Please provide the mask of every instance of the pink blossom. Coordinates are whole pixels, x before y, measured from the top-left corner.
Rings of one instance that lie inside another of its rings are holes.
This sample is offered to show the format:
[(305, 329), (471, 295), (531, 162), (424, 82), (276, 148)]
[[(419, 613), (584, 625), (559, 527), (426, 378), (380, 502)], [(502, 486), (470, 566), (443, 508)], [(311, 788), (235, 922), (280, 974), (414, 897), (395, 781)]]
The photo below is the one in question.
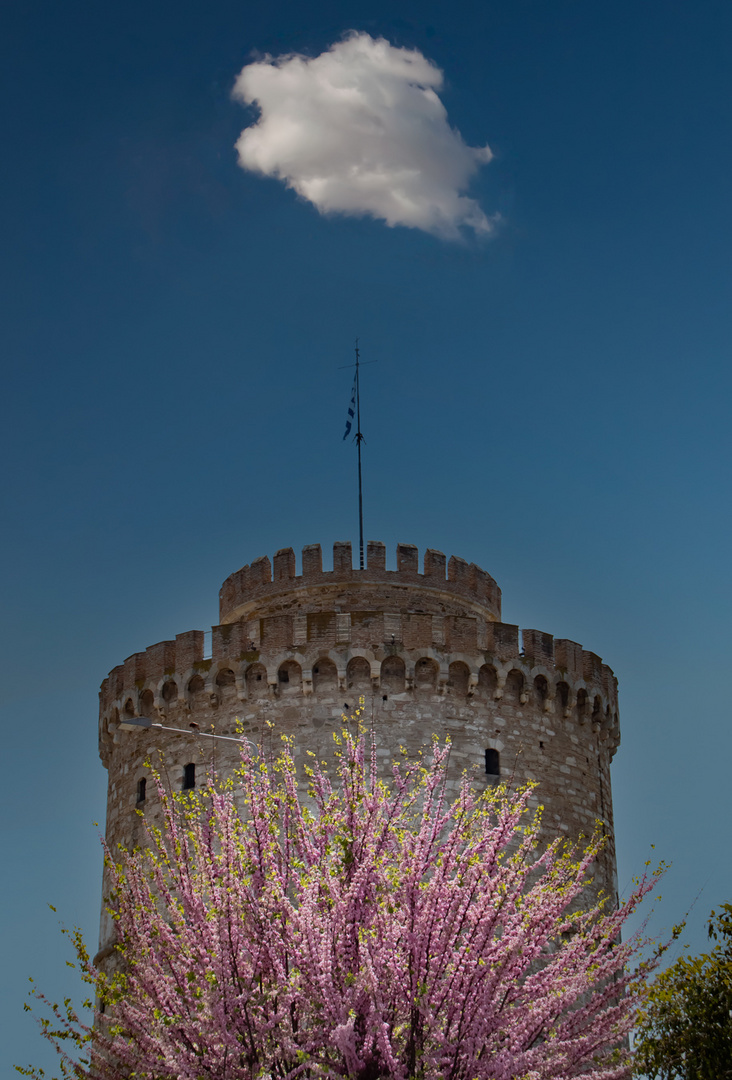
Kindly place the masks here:
[[(234, 784), (216, 784), (183, 798), (169, 793), (157, 777), (165, 827), (149, 830), (146, 850), (107, 856), (122, 973), (108, 978), (81, 955), (85, 975), (106, 1007), (91, 1030), (69, 1008), (59, 1009), (45, 1033), (59, 1045), (68, 1076), (98, 1080), (247, 1080), (296, 1077), (413, 1080), (561, 1080), (578, 1075), (596, 1080), (617, 1080), (630, 1074), (624, 1043), (635, 1017), (635, 994), (650, 965), (637, 964), (641, 940), (620, 941), (621, 927), (656, 880), (645, 876), (618, 910), (587, 902), (587, 872), (601, 845), (597, 836), (585, 848), (539, 843), (539, 824), (527, 808), (532, 789), (475, 791), (466, 777), (454, 802), (445, 797), (448, 749), (435, 744), (431, 764), (396, 765), (390, 785), (376, 777), (373, 747), (368, 765), (365, 738), (343, 732), (333, 779), (316, 763), (311, 768), (309, 798), (302, 798), (289, 743), (277, 760), (264, 758), (244, 745)], [(92, 1053), (75, 1061), (63, 1050), (69, 1037)]]

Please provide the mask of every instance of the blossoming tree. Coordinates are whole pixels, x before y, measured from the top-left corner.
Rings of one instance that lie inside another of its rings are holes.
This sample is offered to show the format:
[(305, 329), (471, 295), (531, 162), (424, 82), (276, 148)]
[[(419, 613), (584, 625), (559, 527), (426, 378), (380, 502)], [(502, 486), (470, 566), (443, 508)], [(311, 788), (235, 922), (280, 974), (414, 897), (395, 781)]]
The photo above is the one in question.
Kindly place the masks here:
[(619, 909), (581, 905), (588, 870), (600, 847), (597, 837), (584, 849), (541, 843), (539, 815), (528, 810), (532, 789), (476, 791), (465, 777), (453, 802), (446, 797), (447, 749), (435, 745), (431, 764), (396, 764), (389, 784), (379, 780), (363, 734), (343, 731), (333, 778), (314, 760), (310, 768), (310, 795), (301, 797), (290, 745), (273, 761), (243, 745), (238, 774), (190, 795), (170, 795), (158, 781), (164, 826), (148, 829), (148, 846), (140, 852), (107, 853), (121, 971), (110, 977), (92, 967), (78, 933), (75, 937), (84, 976), (101, 1004), (94, 1028), (86, 1027), (68, 1001), (43, 1021), (45, 1034), (59, 1047), (63, 1076), (101, 1080), (247, 1080), (296, 1077), (413, 1080), (563, 1080), (570, 1077), (616, 1080), (629, 1074), (625, 1041), (635, 1016), (634, 989), (644, 979), (644, 965), (635, 965), (640, 942), (619, 943), (621, 926), (654, 882), (644, 877)]

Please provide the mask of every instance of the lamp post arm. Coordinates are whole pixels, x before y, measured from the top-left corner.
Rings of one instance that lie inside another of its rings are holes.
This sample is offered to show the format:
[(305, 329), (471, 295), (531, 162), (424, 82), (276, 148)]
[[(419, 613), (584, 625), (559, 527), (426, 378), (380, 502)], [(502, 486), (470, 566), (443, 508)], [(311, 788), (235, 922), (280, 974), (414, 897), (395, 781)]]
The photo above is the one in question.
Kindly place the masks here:
[(133, 731), (141, 729), (160, 731), (160, 730), (178, 733), (196, 737), (204, 737), (222, 741), (230, 741), (241, 745), (242, 742), (247, 741), (244, 736), (237, 738), (219, 735), (195, 729), (183, 729), (167, 726), (160, 723), (156, 723), (145, 717), (137, 717), (133, 718), (127, 718), (119, 723), (119, 729), (125, 731)]

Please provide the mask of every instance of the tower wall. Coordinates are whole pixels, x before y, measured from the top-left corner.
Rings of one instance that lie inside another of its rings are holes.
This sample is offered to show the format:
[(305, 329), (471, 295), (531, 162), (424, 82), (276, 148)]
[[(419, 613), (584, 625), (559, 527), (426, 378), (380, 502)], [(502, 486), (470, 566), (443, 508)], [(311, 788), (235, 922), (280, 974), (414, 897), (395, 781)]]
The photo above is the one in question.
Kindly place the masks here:
[[(292, 548), (253, 563), (227, 578), (220, 595), (220, 624), (212, 628), (210, 652), (203, 631), (189, 631), (131, 656), (103, 681), (100, 693), (99, 753), (109, 772), (107, 839), (112, 848), (140, 843), (143, 826), (138, 810), (155, 817), (156, 801), (148, 785), (145, 801), (139, 803), (139, 781), (150, 774), (144, 763), (156, 749), (163, 751), (170, 785), (181, 788), (186, 764), (196, 764), (197, 784), (211, 771), (226, 772), (239, 759), (236, 743), (199, 738), (197, 730), (235, 736), (238, 727), (253, 742), (293, 735), (295, 760), (302, 764), (310, 751), (327, 760), (343, 716), (365, 699), (365, 718), (374, 720), (380, 761), (386, 770), (401, 745), (412, 755), (429, 749), (433, 734), (452, 739), (450, 774), (454, 787), (466, 768), (477, 786), (536, 779), (546, 833), (571, 837), (590, 834), (599, 820), (608, 839), (596, 872), (596, 888), (616, 895), (610, 763), (619, 741), (617, 679), (600, 658), (574, 642), (501, 622), (500, 591), (491, 577), (475, 565), (428, 550), (419, 574), (417, 548), (399, 544), (396, 571), (386, 571), (384, 545), (369, 543), (367, 569), (353, 570), (350, 544), (335, 544), (333, 571), (323, 571), (319, 546), (303, 549), (303, 573), (297, 577)], [(121, 730), (123, 719), (139, 717), (192, 732), (184, 735), (153, 728)], [(110, 929), (103, 920), (101, 946), (108, 944)]]

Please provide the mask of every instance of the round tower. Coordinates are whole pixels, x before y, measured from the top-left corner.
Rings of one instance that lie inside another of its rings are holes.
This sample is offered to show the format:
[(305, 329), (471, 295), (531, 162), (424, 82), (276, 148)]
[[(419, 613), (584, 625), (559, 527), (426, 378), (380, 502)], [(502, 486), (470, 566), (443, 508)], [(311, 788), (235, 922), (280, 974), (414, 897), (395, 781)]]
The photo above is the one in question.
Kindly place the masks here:
[[(293, 549), (283, 549), (232, 574), (220, 589), (219, 624), (212, 628), (209, 649), (203, 630), (188, 631), (136, 653), (110, 672), (100, 688), (99, 752), (109, 776), (106, 836), (111, 848), (135, 846), (142, 838), (140, 810), (155, 816), (156, 804), (145, 762), (155, 750), (163, 751), (169, 783), (183, 789), (204, 783), (210, 771), (225, 772), (239, 759), (235, 742), (201, 737), (201, 731), (235, 737), (238, 725), (252, 742), (293, 735), (296, 760), (311, 751), (327, 759), (343, 717), (365, 698), (365, 719), (374, 721), (380, 758), (386, 768), (401, 745), (412, 755), (429, 748), (433, 734), (452, 739), (450, 766), (455, 782), (467, 768), (478, 785), (538, 780), (537, 799), (544, 807), (543, 823), (548, 834), (572, 837), (591, 834), (599, 820), (607, 838), (594, 883), (614, 898), (616, 890), (610, 763), (619, 741), (617, 681), (609, 666), (575, 642), (501, 622), (501, 592), (492, 577), (474, 564), (427, 549), (420, 574), (417, 547), (399, 544), (396, 570), (387, 570), (384, 544), (370, 542), (365, 570), (353, 569), (350, 543), (334, 544), (332, 570), (324, 571), (320, 545), (305, 547), (299, 576)], [(100, 948), (108, 946), (110, 928), (103, 917)]]

